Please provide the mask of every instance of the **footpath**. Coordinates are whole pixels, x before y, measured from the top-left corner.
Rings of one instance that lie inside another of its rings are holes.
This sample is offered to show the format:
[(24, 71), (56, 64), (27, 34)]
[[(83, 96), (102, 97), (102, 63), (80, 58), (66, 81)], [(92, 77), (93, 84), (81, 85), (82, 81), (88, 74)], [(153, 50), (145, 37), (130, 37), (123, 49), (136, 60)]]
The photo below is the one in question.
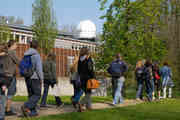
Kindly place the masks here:
[[(61, 114), (65, 113), (76, 112), (76, 111), (73, 107), (72, 105), (64, 105), (64, 106), (60, 108), (56, 108), (56, 106), (54, 105), (48, 105), (48, 107), (46, 108), (40, 108), (39, 111), (39, 116), (37, 117), (52, 115)], [(23, 102), (13, 102), (13, 106), (16, 112), (17, 112), (17, 116), (12, 116), (6, 117), (6, 120), (14, 120), (21, 119), (21, 117), (18, 117), (22, 115), (22, 113), (20, 109), (20, 106), (24, 105), (23, 104)], [(92, 106), (93, 109), (101, 109), (112, 108), (114, 107), (110, 102), (107, 102), (103, 103), (94, 103)], [(135, 100), (125, 100), (124, 104), (119, 105), (116, 107), (123, 107), (133, 105), (135, 105), (143, 102), (139, 102)]]

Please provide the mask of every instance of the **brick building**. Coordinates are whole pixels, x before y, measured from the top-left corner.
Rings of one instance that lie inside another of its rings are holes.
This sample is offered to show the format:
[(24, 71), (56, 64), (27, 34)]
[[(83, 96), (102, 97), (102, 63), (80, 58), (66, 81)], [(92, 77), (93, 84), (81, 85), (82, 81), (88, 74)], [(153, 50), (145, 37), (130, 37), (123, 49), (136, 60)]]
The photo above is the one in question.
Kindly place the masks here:
[[(86, 38), (81, 39), (73, 38), (75, 37), (71, 34), (67, 33), (59, 33), (55, 41), (55, 47), (53, 50), (56, 55), (57, 75), (59, 77), (63, 77), (68, 75), (68, 71), (69, 67), (72, 62), (74, 58), (74, 56), (78, 54), (79, 49), (86, 46), (87, 47), (92, 51), (95, 51), (96, 49), (97, 43), (95, 42), (94, 41), (95, 38), (91, 39), (84, 39)], [(11, 30), (11, 34), (9, 38), (18, 40), (19, 42), (17, 50), (17, 55), (21, 60), (23, 56), (25, 51), (28, 49), (28, 44), (27, 46), (28, 41), (31, 41), (33, 37), (31, 27), (22, 25), (10, 25), (9, 23), (8, 27), (9, 26)], [(42, 59), (44, 58), (42, 54), (41, 55)]]

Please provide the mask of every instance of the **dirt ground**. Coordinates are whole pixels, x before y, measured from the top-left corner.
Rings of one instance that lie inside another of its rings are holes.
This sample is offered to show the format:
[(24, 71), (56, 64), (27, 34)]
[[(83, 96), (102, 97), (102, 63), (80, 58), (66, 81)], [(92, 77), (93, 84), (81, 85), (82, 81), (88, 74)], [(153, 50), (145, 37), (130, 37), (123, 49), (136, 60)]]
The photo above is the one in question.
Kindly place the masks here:
[[(45, 116), (59, 114), (73, 112), (77, 112), (73, 107), (72, 105), (64, 105), (64, 106), (60, 108), (56, 108), (56, 106), (52, 105), (48, 105), (48, 108), (40, 108), (38, 109), (39, 115), (38, 117), (43, 116)], [(22, 117), (19, 117), (23, 114), (22, 113), (20, 109), (20, 107), (24, 104), (21, 102), (13, 102), (13, 106), (16, 112), (17, 112), (17, 116), (12, 116), (6, 117), (6, 120), (15, 120)], [(100, 109), (111, 108), (116, 107), (114, 106), (110, 103), (106, 102), (107, 103), (94, 103), (92, 106), (93, 109)], [(125, 100), (124, 104), (118, 105), (116, 106), (118, 107), (128, 106), (137, 104), (141, 103), (141, 102), (134, 100)]]

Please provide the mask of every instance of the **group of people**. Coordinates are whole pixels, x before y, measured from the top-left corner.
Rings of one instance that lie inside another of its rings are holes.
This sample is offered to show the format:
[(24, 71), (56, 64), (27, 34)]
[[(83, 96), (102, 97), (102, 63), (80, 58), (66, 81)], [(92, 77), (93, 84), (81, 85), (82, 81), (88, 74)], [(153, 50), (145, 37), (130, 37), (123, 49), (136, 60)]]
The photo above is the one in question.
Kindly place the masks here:
[[(58, 90), (58, 81), (56, 75), (56, 57), (54, 53), (48, 54), (43, 62), (42, 61), (38, 49), (39, 48), (38, 41), (34, 40), (29, 43), (30, 48), (24, 53), (24, 57), (20, 61), (16, 55), (17, 41), (11, 40), (7, 43), (0, 45), (0, 120), (4, 120), (6, 115), (15, 115), (17, 114), (13, 109), (11, 105), (12, 99), (16, 92), (16, 69), (18, 65), (18, 67), (21, 75), (24, 77), (27, 89), (28, 95), (28, 99), (21, 107), (22, 114), (26, 117), (33, 116), (38, 116), (38, 102), (40, 101), (40, 107), (47, 107), (47, 99), (49, 87), (51, 87)], [(84, 104), (88, 110), (92, 108), (91, 99), (91, 90), (87, 89), (87, 80), (91, 78), (95, 78), (94, 70), (93, 66), (93, 62), (89, 54), (89, 50), (86, 48), (81, 48), (79, 56), (75, 61), (71, 68), (71, 82), (74, 87), (74, 95), (71, 99), (74, 107), (80, 111), (80, 113), (83, 109)], [(55, 95), (55, 100), (57, 107), (62, 107), (64, 104), (58, 94)], [(44, 89), (42, 97), (41, 96), (42, 84), (44, 87)], [(85, 92), (85, 95), (80, 102), (80, 98)]]
[[(171, 98), (172, 96), (172, 89), (174, 86), (174, 84), (172, 78), (172, 71), (168, 63), (169, 62), (164, 62), (162, 67), (160, 69), (158, 62), (154, 62), (153, 64), (150, 60), (141, 60), (137, 62), (135, 70), (135, 78), (137, 82), (137, 87), (136, 100), (140, 101), (145, 100), (143, 96), (144, 95), (143, 90), (145, 88), (147, 99), (148, 101), (152, 101), (156, 99), (156, 97), (159, 99), (163, 98), (167, 98), (167, 89), (168, 91), (168, 97)], [(107, 70), (108, 72), (112, 77), (112, 91), (113, 101), (113, 105), (119, 104), (123, 104), (123, 98), (122, 94), (123, 86), (125, 79), (125, 72), (127, 72), (128, 68), (128, 66), (124, 60), (123, 60), (121, 55), (119, 52), (116, 56), (116, 59), (110, 63), (110, 64)], [(163, 91), (163, 93), (161, 96), (161, 91)]]
[[(167, 97), (167, 87), (168, 89), (168, 96), (170, 99), (172, 96), (172, 87), (174, 87), (174, 84), (172, 80), (172, 71), (168, 63), (169, 62), (164, 62), (162, 67), (160, 69), (158, 62), (151, 63), (151, 61), (147, 60), (146, 61), (142, 60), (137, 62), (135, 71), (135, 75), (137, 82), (137, 90), (136, 99), (139, 100), (143, 100), (143, 90), (144, 86), (146, 89), (147, 97), (149, 101), (155, 100), (156, 96), (159, 99)], [(161, 91), (163, 91), (163, 95), (161, 95)], [(145, 82), (145, 86), (144, 85)], [(155, 94), (156, 93), (158, 94)]]
[[(30, 47), (24, 54), (24, 58), (20, 61), (16, 55), (15, 51), (17, 47), (17, 41), (11, 40), (5, 45), (1, 45), (6, 47), (1, 48), (0, 55), (0, 120), (4, 120), (5, 115), (16, 115), (11, 106), (12, 98), (16, 92), (16, 67), (19, 66), (20, 72), (24, 72), (20, 69), (24, 68), (20, 65), (25, 65), (26, 60), (30, 59), (31, 71), (28, 71), (29, 74), (32, 73), (30, 76), (24, 76), (28, 94), (28, 99), (21, 107), (22, 112), (24, 116), (38, 116), (37, 108), (37, 104), (40, 100), (41, 96), (42, 85), (44, 85), (44, 89), (42, 97), (40, 104), (40, 107), (47, 107), (47, 99), (49, 88), (50, 87), (54, 88), (52, 89), (58, 88), (58, 81), (56, 77), (56, 57), (54, 53), (51, 53), (47, 55), (45, 60), (42, 62), (38, 49), (39, 48), (38, 41), (34, 40), (30, 42)], [(142, 60), (143, 61), (138, 61), (135, 70), (135, 77), (137, 81), (137, 89), (136, 100), (143, 100), (143, 88), (146, 88), (147, 97), (149, 101), (155, 100), (155, 90), (157, 90), (157, 96), (160, 100), (160, 98), (166, 98), (166, 92), (168, 87), (169, 91), (168, 97), (172, 98), (172, 88), (174, 85), (172, 79), (172, 72), (167, 62), (164, 63), (162, 68), (159, 68), (158, 62), (151, 63), (151, 61), (147, 60), (146, 61)], [(74, 61), (70, 68), (70, 82), (73, 86), (74, 90), (74, 94), (71, 98), (72, 104), (77, 111), (81, 112), (85, 110), (92, 110), (92, 98), (91, 100), (92, 89), (87, 89), (87, 83), (89, 79), (96, 78), (94, 70), (94, 64), (89, 52), (89, 48), (84, 47), (80, 49), (79, 55), (75, 57)], [(124, 103), (122, 95), (122, 92), (125, 79), (125, 74), (128, 70), (128, 66), (122, 58), (121, 54), (118, 53), (115, 60), (110, 64), (107, 70), (112, 77), (112, 86), (113, 90), (112, 94), (113, 98), (113, 105), (120, 104)], [(59, 96), (55, 95), (56, 106), (60, 107), (64, 104)], [(163, 96), (161, 96), (161, 90), (163, 90)]]

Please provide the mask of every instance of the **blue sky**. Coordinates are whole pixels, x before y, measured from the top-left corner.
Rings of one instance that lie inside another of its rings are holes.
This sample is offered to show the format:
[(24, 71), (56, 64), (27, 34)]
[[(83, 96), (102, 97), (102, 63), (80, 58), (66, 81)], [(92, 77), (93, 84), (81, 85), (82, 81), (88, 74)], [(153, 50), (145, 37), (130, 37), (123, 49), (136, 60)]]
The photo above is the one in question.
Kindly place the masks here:
[[(75, 25), (79, 24), (80, 21), (89, 19), (95, 23), (97, 27), (97, 31), (100, 32), (102, 31), (103, 20), (100, 20), (99, 18), (102, 14), (103, 16), (103, 12), (99, 10), (100, 5), (98, 1), (97, 3), (97, 0), (53, 0), (55, 13), (56, 15), (59, 26), (59, 27), (63, 25)], [(32, 3), (35, 1), (33, 0), (1, 0), (0, 3), (0, 15), (5, 16), (14, 16), (18, 17), (23, 18), (25, 25), (31, 25), (32, 23)]]

